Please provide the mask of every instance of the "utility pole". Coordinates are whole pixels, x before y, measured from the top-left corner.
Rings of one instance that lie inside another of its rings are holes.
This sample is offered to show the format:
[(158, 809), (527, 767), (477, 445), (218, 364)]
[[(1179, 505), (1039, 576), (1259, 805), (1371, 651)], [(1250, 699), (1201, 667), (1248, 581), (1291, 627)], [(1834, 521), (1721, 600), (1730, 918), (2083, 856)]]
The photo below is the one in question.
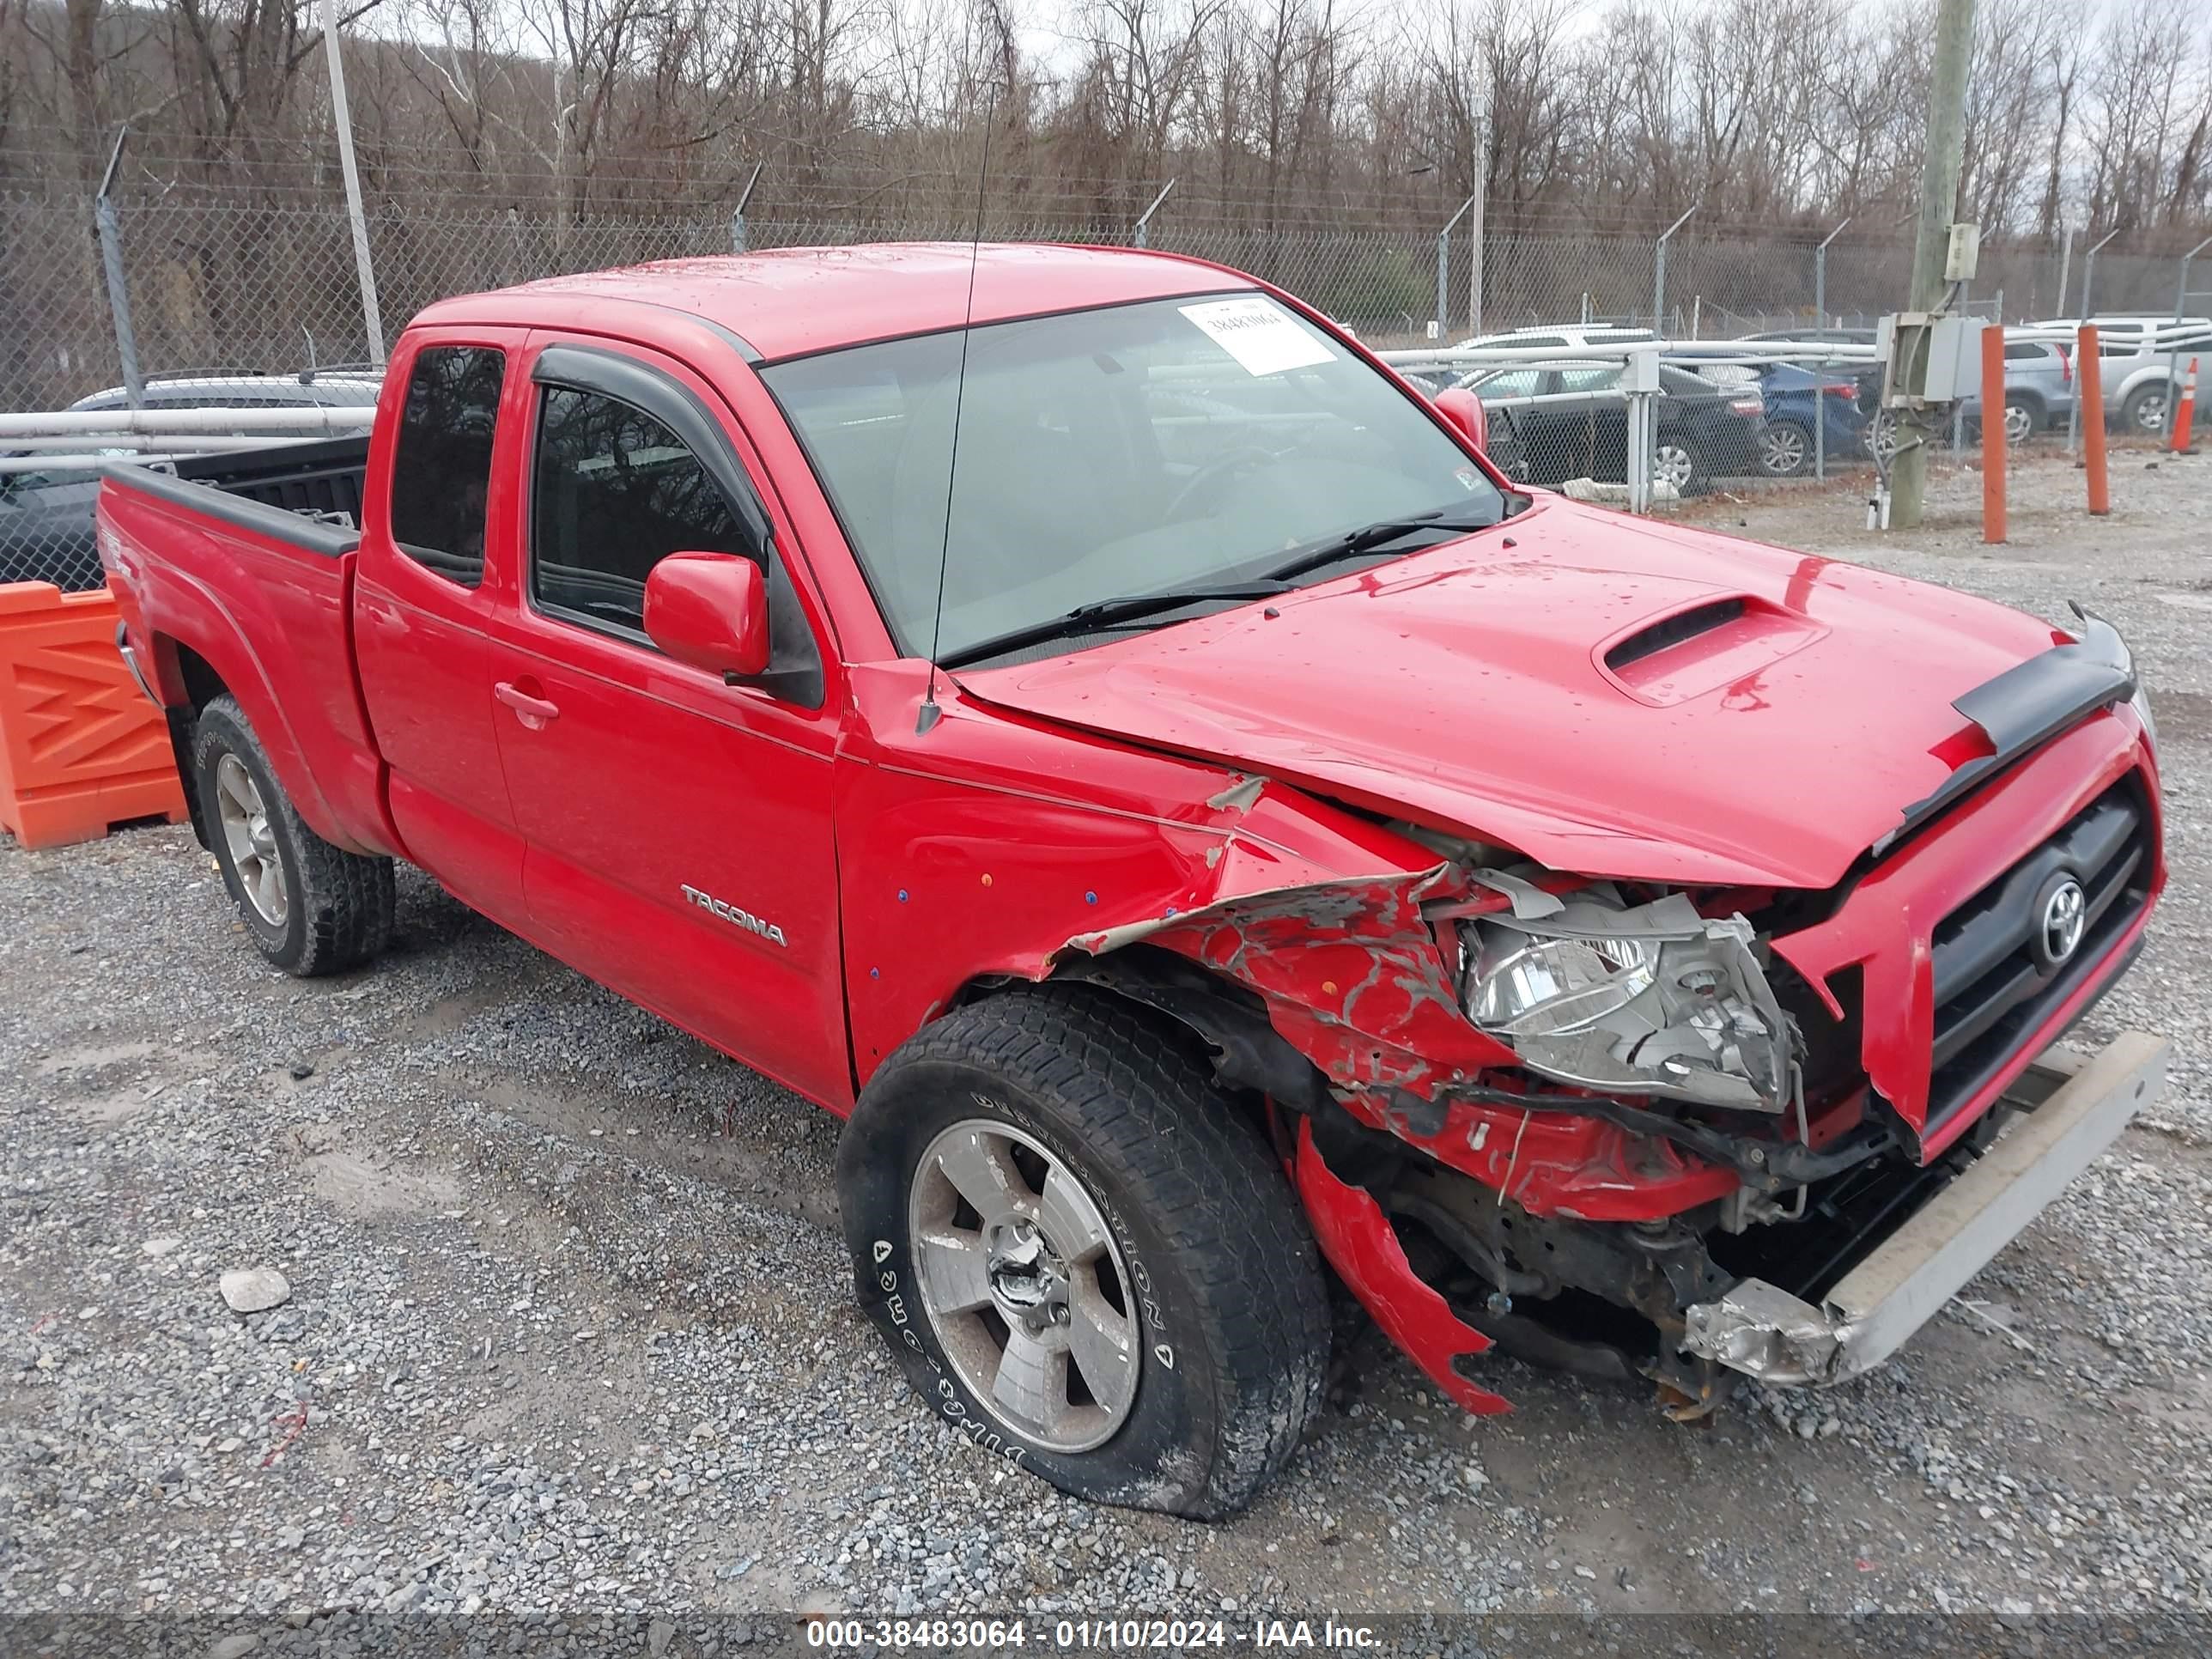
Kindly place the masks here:
[[(1939, 310), (1943, 301), (1949, 225), (1955, 210), (1963, 163), (1964, 115), (1974, 9), (1973, 0), (1938, 0), (1923, 171), (1908, 310), (1923, 316)], [(1890, 526), (1912, 529), (1922, 522), (1927, 472), (1927, 442), (1935, 431), (1921, 408), (1909, 407), (1899, 410), (1900, 445), (1891, 467)], [(1898, 331), (1890, 378), (1900, 392), (1917, 395), (1925, 386), (1929, 331), (1923, 327)]]
[(386, 362), (386, 349), (352, 134), (335, 0), (321, 0), (322, 32), (326, 49), (334, 119), (357, 273), (368, 352), (372, 363), (380, 368)]

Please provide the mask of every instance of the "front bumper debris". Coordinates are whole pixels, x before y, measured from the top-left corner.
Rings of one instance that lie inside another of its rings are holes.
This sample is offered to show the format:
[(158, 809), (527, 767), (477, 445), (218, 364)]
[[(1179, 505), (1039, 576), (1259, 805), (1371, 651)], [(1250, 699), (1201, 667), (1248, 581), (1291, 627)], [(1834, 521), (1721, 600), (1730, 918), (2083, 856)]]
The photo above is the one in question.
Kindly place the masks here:
[(1886, 1360), (2053, 1200), (2162, 1087), (2169, 1044), (2143, 1033), (2126, 1030), (2092, 1056), (2055, 1046), (2039, 1058), (2003, 1097), (2020, 1114), (1986, 1152), (1827, 1291), (1818, 1307), (1763, 1279), (1742, 1279), (1718, 1299), (1688, 1306), (1680, 1349), (1777, 1386), (1831, 1386), (1863, 1374)]

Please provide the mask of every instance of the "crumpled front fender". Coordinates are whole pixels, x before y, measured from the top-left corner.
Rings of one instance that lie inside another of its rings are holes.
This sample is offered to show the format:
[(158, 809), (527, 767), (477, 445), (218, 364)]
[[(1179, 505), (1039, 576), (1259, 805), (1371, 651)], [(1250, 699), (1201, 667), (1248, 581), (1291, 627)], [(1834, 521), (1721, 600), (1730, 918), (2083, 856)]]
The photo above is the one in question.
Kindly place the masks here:
[(1440, 863), (1422, 871), (1353, 877), (1245, 893), (1195, 909), (1075, 936), (1062, 951), (1103, 955), (1140, 940), (1181, 954), (1259, 993), (1278, 1031), (1318, 1066), (1333, 1087), (1343, 1091), (1407, 1091), (1426, 1100), (1452, 1083), (1472, 1083), (1483, 1070), (1516, 1063), (1510, 1050), (1477, 1030), (1459, 1005), (1452, 970), (1421, 908), (1428, 899), (1462, 896), (1466, 884), (1451, 865)]
[(1384, 1333), (1449, 1397), (1472, 1414), (1494, 1414), (1511, 1409), (1508, 1401), (1471, 1382), (1456, 1370), (1456, 1359), (1487, 1352), (1492, 1342), (1455, 1316), (1441, 1295), (1417, 1276), (1379, 1204), (1365, 1189), (1342, 1182), (1328, 1168), (1314, 1141), (1310, 1122), (1301, 1120), (1296, 1163), (1297, 1184), (1318, 1243), (1326, 1258)]

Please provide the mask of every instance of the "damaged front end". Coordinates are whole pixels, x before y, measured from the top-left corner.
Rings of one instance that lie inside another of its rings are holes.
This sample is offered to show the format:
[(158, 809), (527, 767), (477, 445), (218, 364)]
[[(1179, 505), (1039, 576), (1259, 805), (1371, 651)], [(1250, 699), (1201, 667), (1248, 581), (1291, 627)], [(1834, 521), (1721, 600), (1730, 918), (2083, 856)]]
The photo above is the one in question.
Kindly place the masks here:
[[(1691, 1419), (1715, 1410), (1744, 1375), (1782, 1385), (1832, 1384), (1878, 1364), (2107, 1143), (2155, 1081), (2157, 1054), (2129, 1048), (2131, 1069), (2087, 1097), (2070, 1085), (2047, 1111), (2024, 1083), (1969, 1133), (1931, 1158), (1867, 1076), (1849, 973), (1810, 982), (1777, 947), (1831, 915), (1845, 895), (1675, 888), (1565, 876), (1400, 826), (1443, 858), (1429, 870), (1252, 893), (1152, 924), (1073, 941), (1091, 977), (1108, 977), (1123, 945), (1185, 957), (1184, 981), (1153, 976), (1152, 998), (1207, 1035), (1224, 1081), (1265, 1097), (1322, 1251), (1388, 1334), (1450, 1396), (1473, 1412), (1508, 1408), (1468, 1368), (1491, 1346), (1588, 1376), (1654, 1382), (1669, 1414)], [(2015, 1168), (2022, 1148), (2045, 1150), (2028, 1174)], [(2033, 1127), (1997, 1139), (2008, 1123), (2030, 1114)]]
[(1864, 1116), (1863, 1086), (1807, 1097), (1802, 1029), (1771, 984), (1760, 931), (1734, 902), (1769, 896), (1657, 890), (1507, 866), (1490, 850), (1454, 846), (1427, 872), (1250, 894), (1147, 927), (1074, 941), (1096, 977), (1130, 944), (1172, 951), (1252, 992), (1267, 1024), (1260, 1038), (1229, 1003), (1187, 984), (1156, 997), (1212, 1040), (1225, 1080), (1267, 1096), (1323, 1252), (1387, 1332), (1453, 1397), (1474, 1411), (1505, 1408), (1462, 1369), (1491, 1346), (1589, 1375), (1657, 1381), (1677, 1415), (1700, 1415), (1725, 1398), (1731, 1373), (1711, 1356), (1684, 1352), (1688, 1308), (1725, 1291), (1738, 1278), (1706, 1243), (1802, 1212), (1804, 1184), (1875, 1157), (1893, 1140)]

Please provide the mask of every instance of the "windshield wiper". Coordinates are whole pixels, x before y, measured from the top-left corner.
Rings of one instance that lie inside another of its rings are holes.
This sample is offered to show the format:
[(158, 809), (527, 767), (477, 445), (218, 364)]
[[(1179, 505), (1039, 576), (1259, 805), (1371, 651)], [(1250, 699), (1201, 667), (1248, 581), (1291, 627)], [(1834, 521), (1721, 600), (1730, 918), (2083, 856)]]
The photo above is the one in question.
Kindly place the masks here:
[(1346, 558), (1374, 551), (1403, 538), (1425, 532), (1458, 535), (1497, 526), (1504, 515), (1497, 510), (1453, 517), (1440, 510), (1409, 518), (1382, 520), (1316, 541), (1292, 552), (1289, 557), (1264, 572), (1261, 580), (1286, 580)]
[(1107, 628), (1210, 600), (1242, 602), (1274, 597), (1294, 590), (1288, 582), (1270, 577), (1264, 578), (1194, 586), (1144, 594), (1118, 596), (1086, 603), (1055, 617), (981, 641), (945, 659), (942, 666), (956, 667), (1035, 644)]
[(1457, 535), (1496, 526), (1504, 515), (1494, 511), (1455, 517), (1440, 510), (1406, 519), (1382, 520), (1309, 544), (1257, 577), (1104, 599), (1079, 605), (1060, 615), (980, 641), (942, 659), (944, 667), (957, 667), (1034, 645), (1115, 626), (1207, 601), (1248, 602), (1297, 591), (1291, 579), (1340, 560), (1377, 550), (1402, 538), (1424, 532)]

